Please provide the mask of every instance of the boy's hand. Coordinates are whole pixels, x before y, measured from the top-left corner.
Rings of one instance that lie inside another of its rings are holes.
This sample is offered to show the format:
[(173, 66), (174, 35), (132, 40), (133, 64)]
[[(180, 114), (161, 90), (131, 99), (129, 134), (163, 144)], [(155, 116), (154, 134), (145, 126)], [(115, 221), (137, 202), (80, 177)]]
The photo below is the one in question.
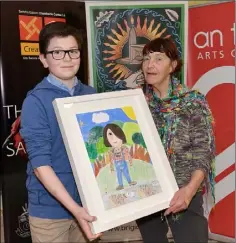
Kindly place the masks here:
[(90, 216), (85, 208), (81, 207), (75, 215), (74, 215), (79, 223), (81, 227), (87, 238), (91, 241), (96, 239), (100, 237), (101, 235), (101, 233), (97, 234), (93, 234), (90, 227), (89, 223), (97, 220), (95, 216)]

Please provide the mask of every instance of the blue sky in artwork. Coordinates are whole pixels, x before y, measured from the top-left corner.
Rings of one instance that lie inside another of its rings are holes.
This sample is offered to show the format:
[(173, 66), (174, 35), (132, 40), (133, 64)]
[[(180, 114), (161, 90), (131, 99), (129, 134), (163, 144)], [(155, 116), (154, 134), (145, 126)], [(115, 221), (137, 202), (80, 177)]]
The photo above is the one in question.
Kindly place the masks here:
[(120, 121), (124, 123), (127, 122), (138, 122), (135, 120), (133, 120), (128, 117), (121, 108), (116, 108), (114, 109), (104, 110), (93, 112), (84, 113), (80, 114), (76, 114), (77, 120), (80, 125), (80, 127), (84, 140), (87, 141), (88, 139), (89, 132), (93, 127), (97, 126), (101, 126), (105, 127), (108, 123), (111, 123), (115, 121)]

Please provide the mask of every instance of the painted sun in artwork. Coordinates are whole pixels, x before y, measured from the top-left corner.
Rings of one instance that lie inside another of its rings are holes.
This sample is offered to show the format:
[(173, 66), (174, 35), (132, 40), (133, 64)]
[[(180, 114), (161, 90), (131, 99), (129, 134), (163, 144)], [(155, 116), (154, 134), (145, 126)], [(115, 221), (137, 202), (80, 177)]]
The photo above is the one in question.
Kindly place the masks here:
[[(129, 86), (128, 78), (133, 74), (133, 65), (140, 65), (142, 61), (142, 51), (144, 46), (147, 41), (161, 37), (168, 38), (171, 36), (166, 33), (166, 28), (162, 28), (161, 23), (157, 23), (154, 19), (148, 20), (147, 16), (141, 21), (142, 16), (137, 15), (135, 16), (131, 16), (130, 19), (124, 19), (122, 23), (118, 23), (112, 28), (110, 33), (104, 43), (105, 47), (103, 51), (104, 54), (103, 59), (105, 63), (105, 67), (109, 68), (109, 72), (115, 80), (125, 80)], [(141, 43), (140, 39), (143, 39), (142, 43)]]

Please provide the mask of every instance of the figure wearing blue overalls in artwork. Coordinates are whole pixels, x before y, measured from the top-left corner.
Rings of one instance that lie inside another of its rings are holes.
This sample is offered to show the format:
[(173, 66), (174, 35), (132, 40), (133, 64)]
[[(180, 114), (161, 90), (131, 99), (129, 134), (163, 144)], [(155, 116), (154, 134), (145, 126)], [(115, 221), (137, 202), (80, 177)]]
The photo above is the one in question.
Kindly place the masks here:
[(130, 185), (134, 185), (138, 183), (136, 182), (131, 180), (128, 167), (128, 161), (132, 166), (132, 158), (130, 155), (128, 147), (123, 144), (126, 143), (126, 139), (125, 135), (123, 131), (118, 125), (114, 124), (107, 124), (104, 129), (103, 135), (104, 141), (105, 146), (110, 147), (112, 147), (110, 151), (111, 155), (110, 157), (111, 159), (111, 169), (113, 172), (115, 166), (118, 181), (118, 185), (116, 189), (116, 190), (120, 190), (124, 188), (123, 183), (123, 174), (129, 184)]

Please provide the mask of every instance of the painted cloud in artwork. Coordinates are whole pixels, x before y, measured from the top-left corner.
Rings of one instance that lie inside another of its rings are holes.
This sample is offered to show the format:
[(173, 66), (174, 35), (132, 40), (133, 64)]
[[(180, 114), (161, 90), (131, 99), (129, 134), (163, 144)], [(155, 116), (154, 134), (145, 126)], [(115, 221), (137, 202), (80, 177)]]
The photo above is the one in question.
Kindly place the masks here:
[(98, 124), (101, 123), (109, 121), (109, 115), (107, 113), (103, 112), (98, 112), (100, 113), (94, 113), (92, 117), (92, 120), (93, 122)]

